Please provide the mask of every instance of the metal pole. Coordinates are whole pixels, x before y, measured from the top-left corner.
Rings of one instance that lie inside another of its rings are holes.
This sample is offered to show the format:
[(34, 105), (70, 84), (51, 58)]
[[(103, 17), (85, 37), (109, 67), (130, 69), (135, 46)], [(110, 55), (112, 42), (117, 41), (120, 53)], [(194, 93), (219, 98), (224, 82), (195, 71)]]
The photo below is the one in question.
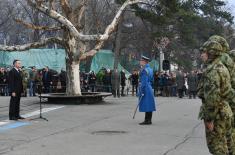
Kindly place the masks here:
[(164, 53), (161, 47), (160, 49), (160, 60), (159, 58), (160, 62), (159, 61), (160, 65), (159, 63), (160, 69), (160, 71), (163, 71), (163, 66), (162, 65), (164, 58)]

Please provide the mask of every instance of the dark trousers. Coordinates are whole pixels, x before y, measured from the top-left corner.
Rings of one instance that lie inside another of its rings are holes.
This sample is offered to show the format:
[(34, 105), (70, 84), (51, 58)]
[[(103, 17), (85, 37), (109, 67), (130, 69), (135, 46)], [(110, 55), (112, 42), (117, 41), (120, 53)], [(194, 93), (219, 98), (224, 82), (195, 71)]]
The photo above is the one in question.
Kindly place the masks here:
[(44, 93), (51, 93), (51, 88), (49, 84), (44, 84)]
[(20, 101), (21, 95), (19, 94), (18, 93), (15, 97), (11, 96), (10, 102), (9, 115), (9, 119), (12, 119), (17, 118), (21, 115), (19, 114), (20, 112)]
[(124, 96), (124, 90), (125, 86), (121, 86), (121, 95)]
[(181, 98), (183, 97), (183, 89), (178, 89), (178, 97)]
[(190, 91), (189, 94), (189, 98), (192, 98), (192, 95), (195, 100), (197, 92), (195, 91)]
[(36, 93), (36, 83), (34, 81), (30, 81), (30, 87), (29, 92), (30, 96), (36, 96), (35, 91)]
[(154, 86), (154, 96), (157, 96), (158, 88), (157, 86)]
[(152, 120), (152, 112), (146, 112), (145, 115), (145, 122), (151, 122)]
[(95, 92), (95, 84), (91, 84), (90, 87), (91, 92)]
[(5, 96), (4, 89), (5, 86), (3, 84), (1, 85), (0, 83), (0, 94), (1, 96)]
[(111, 85), (104, 85), (105, 92), (111, 92), (112, 90), (110, 89), (112, 89)]
[(120, 97), (120, 90), (118, 89), (114, 89), (113, 92), (113, 96), (116, 97)]
[(138, 88), (138, 85), (132, 85), (132, 96), (134, 96), (134, 91), (137, 95)]

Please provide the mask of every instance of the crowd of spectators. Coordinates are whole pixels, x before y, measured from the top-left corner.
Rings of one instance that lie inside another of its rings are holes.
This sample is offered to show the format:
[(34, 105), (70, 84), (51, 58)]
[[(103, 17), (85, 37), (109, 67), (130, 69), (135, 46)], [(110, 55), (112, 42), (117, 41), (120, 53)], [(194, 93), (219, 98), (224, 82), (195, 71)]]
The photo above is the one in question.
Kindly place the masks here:
[[(108, 92), (112, 93), (114, 97), (118, 97), (127, 95), (130, 93), (133, 97), (137, 94), (139, 82), (139, 70), (133, 70), (131, 74), (127, 75), (123, 69), (120, 73), (118, 70), (112, 70), (103, 68), (97, 73), (90, 71), (89, 73), (81, 72), (80, 77), (81, 88), (82, 92)], [(178, 96), (180, 98), (187, 96), (190, 98), (196, 98), (197, 89), (197, 85), (201, 75), (200, 71), (195, 70), (188, 73), (188, 72), (177, 71), (171, 72), (155, 72), (154, 77), (153, 85), (154, 95), (157, 96), (170, 97), (174, 97)], [(42, 69), (38, 69), (34, 66), (29, 69), (22, 68), (21, 70), (24, 88), (24, 92), (23, 96), (36, 96), (36, 93), (43, 93), (66, 92), (66, 72), (63, 68), (60, 73), (57, 72), (46, 67)], [(10, 70), (10, 68), (5, 68), (1, 67), (0, 70), (0, 96), (8, 96), (8, 73)]]
[(154, 91), (154, 95), (157, 96), (157, 95), (165, 97), (172, 97), (177, 96), (180, 98), (187, 96), (191, 99), (192, 98), (196, 98), (197, 91), (197, 87), (199, 80), (201, 76), (201, 72), (197, 70), (196, 70), (189, 72), (183, 72), (179, 70), (180, 71), (170, 72), (156, 72), (154, 75), (154, 87), (153, 85)]

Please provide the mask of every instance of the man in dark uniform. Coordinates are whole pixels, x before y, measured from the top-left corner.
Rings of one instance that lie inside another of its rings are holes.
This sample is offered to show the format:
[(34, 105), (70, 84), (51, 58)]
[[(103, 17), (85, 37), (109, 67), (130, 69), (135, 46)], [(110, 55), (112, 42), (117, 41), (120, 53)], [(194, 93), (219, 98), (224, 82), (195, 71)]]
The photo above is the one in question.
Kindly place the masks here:
[(20, 73), (21, 63), (19, 60), (14, 60), (13, 63), (14, 67), (9, 73), (9, 90), (11, 97), (10, 102), (9, 115), (9, 119), (12, 120), (24, 119), (24, 118), (20, 116), (20, 102), (21, 94), (23, 91), (23, 87), (22, 78)]
[(153, 91), (152, 85), (153, 79), (153, 71), (150, 67), (149, 62), (149, 58), (142, 56), (141, 60), (140, 61), (141, 68), (140, 75), (139, 92), (138, 91), (139, 103), (139, 111), (141, 112), (145, 112), (145, 118), (144, 122), (140, 123), (140, 125), (148, 125), (152, 124), (152, 112), (155, 111), (156, 111), (155, 104), (154, 96)]

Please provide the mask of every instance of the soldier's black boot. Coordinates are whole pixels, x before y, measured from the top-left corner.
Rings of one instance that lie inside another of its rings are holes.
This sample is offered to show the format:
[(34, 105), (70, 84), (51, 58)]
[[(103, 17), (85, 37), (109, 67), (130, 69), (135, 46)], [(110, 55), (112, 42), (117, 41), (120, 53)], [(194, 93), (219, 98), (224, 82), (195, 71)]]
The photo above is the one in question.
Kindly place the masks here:
[(138, 124), (140, 125), (150, 125), (153, 123), (151, 122), (152, 116), (152, 112), (146, 112), (145, 115), (145, 121), (141, 123)]

